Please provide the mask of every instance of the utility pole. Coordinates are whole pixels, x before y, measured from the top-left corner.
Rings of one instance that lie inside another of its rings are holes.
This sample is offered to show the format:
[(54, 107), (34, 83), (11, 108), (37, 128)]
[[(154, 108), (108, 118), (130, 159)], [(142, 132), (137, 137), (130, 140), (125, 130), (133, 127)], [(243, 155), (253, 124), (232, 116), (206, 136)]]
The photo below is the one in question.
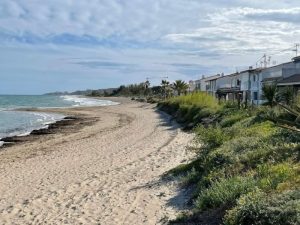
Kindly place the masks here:
[(264, 59), (263, 64), (264, 62), (264, 68), (268, 67), (267, 66), (267, 56), (268, 55), (264, 54), (263, 59)]
[(300, 46), (300, 44), (298, 43), (295, 44), (295, 49), (292, 50), (296, 52), (296, 58), (298, 55), (298, 49)]

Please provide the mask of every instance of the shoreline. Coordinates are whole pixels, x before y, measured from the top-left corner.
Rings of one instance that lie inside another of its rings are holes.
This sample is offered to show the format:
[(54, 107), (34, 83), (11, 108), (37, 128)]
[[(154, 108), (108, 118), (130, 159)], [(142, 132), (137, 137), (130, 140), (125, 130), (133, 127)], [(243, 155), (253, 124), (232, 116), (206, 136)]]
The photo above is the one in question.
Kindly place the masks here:
[(79, 113), (76, 113), (77, 109), (88, 108), (113, 106), (118, 105), (123, 103), (115, 101), (116, 99), (124, 102), (124, 98), (108, 97), (90, 97), (82, 96), (85, 98), (87, 98), (112, 101), (114, 104), (109, 105), (89, 106), (81, 106), (59, 107), (51, 107), (29, 108), (17, 108), (8, 111), (32, 112), (51, 113), (55, 113), (60, 114), (64, 117), (48, 124), (43, 125), (43, 127), (41, 123), (41, 128), (31, 130), (23, 134), (23, 133), (17, 135), (7, 136), (0, 139), (0, 151), (10, 147), (14, 145), (19, 144), (26, 142), (30, 142), (35, 141), (42, 135), (47, 135), (51, 134), (68, 132), (70, 128), (74, 130), (74, 126), (76, 129), (80, 129), (84, 126), (91, 125), (91, 121)]
[(65, 133), (61, 132), (40, 136), (36, 140), (13, 145), (6, 150), (0, 151), (0, 174), (1, 178), (0, 191), (0, 224), (36, 224), (46, 222), (53, 224), (94, 224), (101, 223), (109, 225), (122, 224), (163, 224), (166, 218), (174, 219), (181, 210), (186, 200), (185, 195), (178, 194), (177, 183), (172, 180), (163, 180), (162, 175), (173, 168), (189, 159), (185, 149), (192, 139), (194, 135), (182, 131), (179, 125), (166, 114), (158, 111), (152, 104), (135, 102), (128, 99), (123, 99), (122, 104), (114, 106), (65, 109), (64, 112), (79, 114), (90, 122), (89, 126), (85, 126), (79, 122), (80, 128), (66, 129)]
[(60, 132), (64, 129), (66, 129), (66, 126), (75, 126), (77, 122), (81, 120), (81, 118), (80, 117), (70, 116), (65, 116), (65, 117), (52, 123), (45, 125), (47, 127), (43, 127), (39, 129), (33, 129), (32, 131), (22, 134), (4, 137), (0, 139), (0, 143), (2, 143), (2, 145), (0, 145), (0, 150), (10, 147), (14, 145), (30, 141), (38, 140), (36, 139), (41, 135), (45, 135), (52, 134)]

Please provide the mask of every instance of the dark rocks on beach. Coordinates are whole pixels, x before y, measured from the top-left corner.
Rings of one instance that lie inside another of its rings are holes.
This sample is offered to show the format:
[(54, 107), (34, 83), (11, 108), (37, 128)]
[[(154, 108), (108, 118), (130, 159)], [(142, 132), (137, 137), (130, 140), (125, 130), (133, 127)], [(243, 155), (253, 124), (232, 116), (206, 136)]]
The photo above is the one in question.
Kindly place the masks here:
[(14, 136), (12, 137), (7, 137), (0, 139), (0, 141), (2, 141), (6, 143), (6, 142), (10, 143), (8, 142), (21, 142), (22, 140), (21, 141), (22, 137)]
[(89, 125), (93, 123), (99, 119), (95, 118), (88, 118), (72, 116), (68, 116), (63, 119), (64, 120), (56, 121), (55, 123), (49, 124), (47, 128), (43, 128), (35, 130), (34, 130), (27, 136), (17, 136), (7, 137), (0, 139), (0, 141), (4, 142), (3, 146), (1, 147), (8, 147), (14, 144), (19, 143), (35, 140), (38, 136), (50, 134), (54, 134), (60, 132), (64, 133), (75, 132), (84, 126)]

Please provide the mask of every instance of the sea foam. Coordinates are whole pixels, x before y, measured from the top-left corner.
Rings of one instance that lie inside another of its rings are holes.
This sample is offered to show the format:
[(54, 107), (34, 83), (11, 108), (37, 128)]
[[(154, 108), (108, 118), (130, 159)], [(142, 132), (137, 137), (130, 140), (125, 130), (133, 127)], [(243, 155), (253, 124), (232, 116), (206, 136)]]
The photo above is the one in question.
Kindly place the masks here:
[(118, 102), (114, 102), (109, 100), (104, 100), (92, 98), (90, 98), (72, 95), (71, 95), (60, 96), (66, 101), (74, 102), (73, 106), (75, 107), (82, 106), (105, 106), (116, 105), (120, 104)]

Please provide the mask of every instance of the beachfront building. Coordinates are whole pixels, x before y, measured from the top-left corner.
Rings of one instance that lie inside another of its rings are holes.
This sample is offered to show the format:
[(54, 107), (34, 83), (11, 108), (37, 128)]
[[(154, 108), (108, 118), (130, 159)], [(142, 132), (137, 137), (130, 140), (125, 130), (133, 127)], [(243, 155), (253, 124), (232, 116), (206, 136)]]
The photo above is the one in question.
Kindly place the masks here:
[(216, 80), (216, 87), (217, 91), (216, 92), (218, 99), (231, 100), (236, 100), (240, 101), (241, 97), (241, 80), (240, 75), (239, 73), (236, 73), (228, 75), (225, 76), (223, 75)]
[(227, 75), (219, 74), (213, 76), (207, 77), (202, 76), (202, 78), (198, 80), (194, 81), (195, 89), (197, 91), (204, 91), (220, 99), (236, 101), (242, 102), (246, 104), (250, 104), (257, 105), (264, 103), (265, 101), (263, 97), (262, 87), (265, 85), (275, 83), (280, 87), (288, 86), (292, 86), (296, 92), (300, 91), (300, 57), (295, 57), (289, 62), (266, 68), (257, 68), (255, 69), (251, 67), (247, 70), (242, 71)]
[(201, 91), (201, 79), (197, 80), (195, 80), (195, 90), (197, 91)]
[(250, 69), (240, 72), (241, 76), (241, 86), (240, 88), (243, 96), (242, 97), (242, 102), (246, 103), (246, 104), (250, 103), (256, 105), (260, 104), (259, 100), (262, 93), (261, 92), (261, 87), (260, 76), (261, 70), (260, 68), (256, 69), (254, 69), (251, 67), (248, 68)]
[(215, 95), (216, 89), (216, 79), (220, 77), (219, 73), (218, 75), (216, 75), (205, 77), (203, 74), (202, 78), (194, 81), (195, 87), (195, 91), (207, 92), (208, 93), (212, 95)]
[(296, 74), (294, 75), (293, 75), (289, 77), (283, 79), (277, 83), (277, 85), (279, 88), (286, 87), (288, 86), (293, 88), (294, 92), (295, 95), (299, 93), (300, 91), (300, 74)]
[(196, 82), (192, 80), (190, 80), (188, 84), (189, 87), (188, 90), (189, 93), (194, 92), (196, 89)]
[(300, 77), (300, 62), (300, 57), (296, 57), (290, 62), (277, 65), (272, 67), (266, 68), (260, 68), (254, 69), (250, 66), (248, 70), (220, 77), (217, 81), (217, 94), (219, 98), (223, 98), (227, 100), (237, 100), (248, 104), (249, 103), (256, 105), (262, 104), (265, 101), (263, 97), (262, 86), (265, 85), (275, 83), (279, 86), (286, 86), (290, 85), (295, 87), (296, 92), (300, 87), (297, 82), (299, 81)]
[(206, 91), (206, 87), (207, 85), (206, 80), (207, 78), (203, 75), (202, 74), (202, 78), (197, 80), (195, 80), (195, 90), (198, 91)]
[(258, 84), (258, 74), (259, 70), (249, 67), (249, 69), (244, 71), (234, 73), (229, 75), (223, 76), (222, 76), (218, 79), (217, 80), (217, 98), (222, 99), (236, 101), (250, 103), (248, 102), (253, 102), (253, 100), (257, 100)]
[(219, 77), (220, 79), (221, 75), (219, 74), (211, 76), (204, 78), (203, 77), (203, 82), (201, 82), (201, 90), (203, 90), (207, 92), (209, 94), (213, 96), (216, 96), (217, 86), (217, 81)]
[(258, 75), (258, 104), (262, 104), (265, 100), (263, 99), (262, 92), (262, 86), (265, 85), (272, 84), (276, 84), (280, 87), (288, 86), (292, 86), (298, 89), (297, 84), (298, 77), (297, 74), (300, 74), (300, 57), (296, 57), (292, 59), (292, 61), (267, 68), (263, 68)]

